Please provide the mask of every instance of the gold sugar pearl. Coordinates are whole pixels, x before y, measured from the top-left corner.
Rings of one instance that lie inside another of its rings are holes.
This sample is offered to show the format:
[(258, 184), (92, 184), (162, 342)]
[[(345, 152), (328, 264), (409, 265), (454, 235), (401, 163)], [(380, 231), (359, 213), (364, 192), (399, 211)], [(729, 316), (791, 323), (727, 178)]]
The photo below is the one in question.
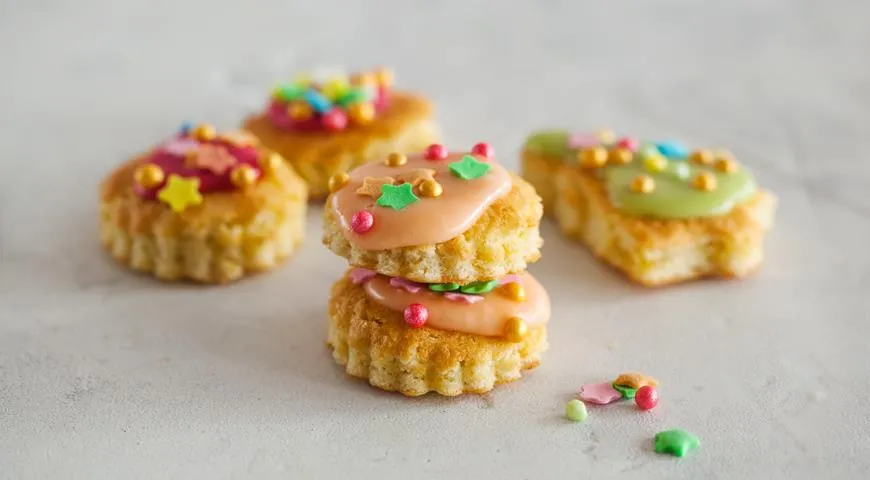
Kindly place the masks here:
[(724, 173), (733, 173), (739, 170), (739, 166), (735, 160), (726, 158), (718, 158), (714, 164), (714, 168), (718, 171)]
[(307, 103), (301, 102), (291, 102), (287, 107), (287, 113), (290, 118), (297, 121), (305, 121), (313, 116), (313, 111), (311, 107)]
[(643, 194), (652, 193), (655, 189), (655, 181), (651, 176), (647, 175), (639, 175), (631, 180), (630, 187), (631, 191), (637, 193), (645, 193)]
[(594, 147), (592, 148), (587, 148), (580, 151), (578, 155), (579, 157), (580, 165), (585, 168), (598, 168), (602, 167), (607, 163), (608, 153), (606, 149), (601, 147)]
[(234, 167), (230, 174), (230, 180), (236, 187), (243, 188), (249, 187), (255, 184), (259, 175), (257, 171), (249, 165), (245, 164)]
[(634, 154), (630, 149), (624, 148), (615, 148), (609, 151), (608, 162), (615, 165), (625, 165), (631, 163), (633, 159)]
[(524, 320), (518, 317), (512, 317), (505, 323), (504, 330), (504, 337), (506, 341), (517, 343), (522, 341), (528, 333), (528, 327)]
[(394, 82), (394, 74), (392, 70), (385, 68), (379, 68), (375, 73), (375, 75), (377, 82), (381, 87), (388, 88), (392, 86)]
[(199, 124), (192, 130), (192, 134), (195, 139), (202, 141), (207, 141), (211, 140), (215, 138), (217, 134), (215, 127), (209, 124)]
[(369, 73), (359, 73), (351, 76), (351, 83), (355, 85), (362, 86), (370, 87), (377, 86), (377, 78), (375, 74)]
[(148, 189), (157, 187), (162, 184), (165, 178), (165, 173), (162, 168), (154, 164), (147, 164), (138, 167), (134, 173), (134, 180), (141, 186)]
[(508, 298), (516, 302), (524, 302), (526, 299), (526, 293), (524, 287), (520, 283), (516, 282), (512, 282), (505, 285), (500, 288), (500, 292), (504, 294)]
[(269, 152), (267, 153), (263, 153), (258, 157), (258, 162), (264, 171), (271, 173), (273, 173), (280, 168), (283, 163), (283, 158), (275, 152)]
[(614, 131), (610, 129), (602, 129), (597, 132), (597, 137), (602, 143), (609, 144), (613, 143), (616, 139), (616, 135)]
[(695, 150), (690, 154), (689, 159), (691, 162), (700, 165), (711, 165), (714, 160), (714, 156), (712, 152), (708, 150)]
[(713, 173), (709, 172), (701, 172), (695, 176), (692, 180), (692, 187), (698, 190), (705, 191), (709, 192), (715, 190), (717, 186), (717, 181), (716, 177)]
[(340, 172), (342, 173), (337, 173), (331, 176), (328, 181), (328, 187), (330, 192), (334, 193), (338, 191), (344, 187), (349, 181), (349, 175), (344, 172)]
[(425, 197), (436, 197), (440, 196), (443, 192), (443, 188), (440, 183), (433, 179), (428, 179), (421, 182), (417, 187), (419, 194)]
[(394, 152), (394, 153), (389, 154), (385, 162), (387, 166), (394, 167), (398, 167), (407, 164), (407, 158), (404, 154)]

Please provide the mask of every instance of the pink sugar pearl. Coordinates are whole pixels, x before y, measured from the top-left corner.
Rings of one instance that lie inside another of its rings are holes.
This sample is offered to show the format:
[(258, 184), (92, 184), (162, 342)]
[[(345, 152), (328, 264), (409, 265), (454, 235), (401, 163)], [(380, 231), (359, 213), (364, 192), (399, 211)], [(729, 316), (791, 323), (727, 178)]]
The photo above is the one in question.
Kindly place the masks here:
[(447, 148), (443, 145), (439, 144), (433, 144), (426, 148), (425, 153), (425, 159), (430, 160), (441, 160), (446, 158), (448, 154)]
[(350, 225), (353, 231), (358, 234), (365, 234), (373, 227), (374, 221), (374, 217), (370, 212), (363, 210), (364, 211), (359, 211), (353, 214)]
[(495, 154), (494, 148), (488, 143), (481, 142), (474, 145), (471, 151), (473, 154), (480, 155), (486, 158), (492, 158)]
[(414, 328), (419, 328), (424, 326), (428, 319), (428, 310), (423, 304), (409, 304), (403, 311), (405, 323)]
[(659, 397), (657, 391), (651, 386), (647, 385), (638, 389), (635, 395), (635, 404), (642, 410), (647, 411), (656, 407), (659, 401)]

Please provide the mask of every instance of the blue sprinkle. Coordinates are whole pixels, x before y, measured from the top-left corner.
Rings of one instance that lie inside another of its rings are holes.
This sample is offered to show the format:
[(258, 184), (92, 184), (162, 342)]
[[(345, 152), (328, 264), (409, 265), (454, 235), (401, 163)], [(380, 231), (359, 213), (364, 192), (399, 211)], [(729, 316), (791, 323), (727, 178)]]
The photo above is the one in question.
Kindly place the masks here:
[(689, 150), (681, 143), (674, 141), (663, 141), (656, 143), (656, 147), (662, 155), (669, 159), (676, 159), (681, 160), (687, 158), (689, 155)]
[(194, 127), (193, 123), (189, 121), (185, 121), (180, 124), (179, 130), (182, 135), (186, 135), (189, 131), (193, 129)]
[(319, 92), (315, 90), (307, 90), (304, 94), (305, 101), (311, 106), (313, 110), (319, 113), (327, 113), (332, 107), (331, 102)]

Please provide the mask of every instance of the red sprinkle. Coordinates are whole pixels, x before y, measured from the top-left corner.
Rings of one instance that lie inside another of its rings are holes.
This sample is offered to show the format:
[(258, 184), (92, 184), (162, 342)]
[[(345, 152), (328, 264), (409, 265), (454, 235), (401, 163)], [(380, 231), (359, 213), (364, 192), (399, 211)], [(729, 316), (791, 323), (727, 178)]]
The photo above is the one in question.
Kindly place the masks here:
[(425, 159), (430, 160), (441, 160), (445, 159), (448, 155), (448, 150), (444, 145), (438, 144), (433, 144), (426, 148), (425, 153)]
[(636, 151), (640, 143), (636, 139), (629, 137), (621, 137), (615, 145), (619, 148), (623, 148), (628, 149), (632, 151)]
[(368, 211), (362, 210), (364, 211), (359, 211), (353, 214), (350, 225), (353, 231), (358, 234), (364, 234), (371, 230), (374, 223), (374, 216)]
[(471, 151), (473, 154), (480, 155), (486, 158), (490, 158), (494, 157), (495, 153), (494, 149), (491, 145), (487, 143), (482, 142), (474, 145)]
[(428, 310), (423, 304), (411, 304), (405, 308), (403, 313), (406, 324), (413, 328), (419, 328), (424, 326), (428, 319)]
[(635, 404), (642, 410), (650, 410), (656, 407), (659, 401), (659, 397), (657, 391), (651, 386), (647, 385), (638, 389), (635, 395)]
[(334, 108), (321, 117), (321, 122), (324, 128), (331, 131), (340, 131), (346, 129), (348, 122), (348, 118), (346, 113), (342, 110), (338, 108)]

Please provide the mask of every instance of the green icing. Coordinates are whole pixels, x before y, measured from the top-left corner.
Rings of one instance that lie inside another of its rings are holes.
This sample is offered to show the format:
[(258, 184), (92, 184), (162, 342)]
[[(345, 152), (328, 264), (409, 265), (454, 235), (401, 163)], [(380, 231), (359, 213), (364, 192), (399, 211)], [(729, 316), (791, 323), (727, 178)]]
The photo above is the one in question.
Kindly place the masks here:
[[(668, 219), (679, 219), (710, 216), (727, 213), (737, 204), (747, 201), (755, 194), (757, 188), (754, 178), (750, 172), (741, 167), (738, 171), (731, 173), (720, 173), (711, 167), (698, 165), (683, 161), (669, 161), (667, 169), (660, 173), (651, 173), (644, 168), (643, 159), (639, 156), (631, 163), (624, 166), (609, 166), (603, 169), (603, 180), (612, 204), (621, 211), (631, 215), (646, 216)], [(691, 179), (703, 170), (716, 174), (717, 188), (710, 192), (698, 190), (692, 187)], [(650, 175), (655, 180), (655, 190), (650, 193), (636, 193), (631, 190), (630, 185), (633, 179), (642, 174)]]
[(527, 151), (553, 157), (564, 157), (568, 154), (570, 150), (567, 145), (570, 134), (567, 130), (542, 130), (534, 133), (527, 138), (524, 147)]

